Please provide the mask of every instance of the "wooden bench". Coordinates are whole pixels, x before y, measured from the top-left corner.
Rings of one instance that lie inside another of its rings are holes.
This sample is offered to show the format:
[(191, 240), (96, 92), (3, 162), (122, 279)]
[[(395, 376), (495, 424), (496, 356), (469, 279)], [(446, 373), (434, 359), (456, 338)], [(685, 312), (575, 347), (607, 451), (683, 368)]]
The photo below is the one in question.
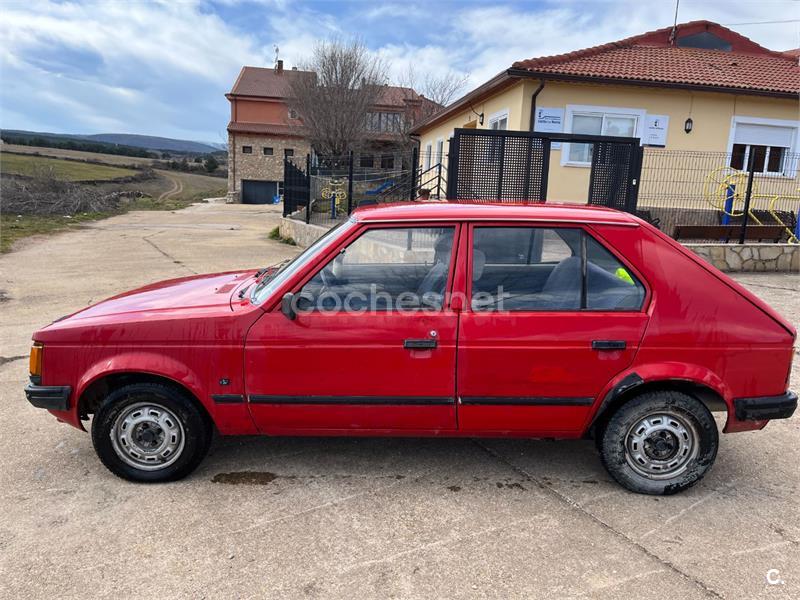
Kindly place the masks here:
[[(739, 239), (741, 234), (741, 225), (676, 225), (672, 237), (676, 240), (700, 239), (705, 240), (718, 240), (725, 243)], [(748, 225), (745, 234), (745, 240), (758, 241), (780, 242), (786, 233), (786, 229), (779, 225)]]

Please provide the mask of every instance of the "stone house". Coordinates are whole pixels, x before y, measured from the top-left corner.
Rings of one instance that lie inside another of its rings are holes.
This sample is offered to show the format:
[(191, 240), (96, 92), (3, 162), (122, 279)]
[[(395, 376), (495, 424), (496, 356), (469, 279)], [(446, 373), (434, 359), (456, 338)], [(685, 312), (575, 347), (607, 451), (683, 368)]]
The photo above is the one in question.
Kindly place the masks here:
[[(230, 102), (231, 116), (228, 125), (228, 203), (266, 203), (283, 192), (284, 158), (288, 156), (304, 157), (313, 151), (303, 132), (302, 120), (289, 106), (292, 77), (314, 77), (312, 72), (295, 69), (284, 69), (283, 60), (278, 60), (274, 68), (243, 66), (230, 92), (225, 95)], [(356, 156), (356, 166), (360, 169), (394, 169), (410, 163), (402, 155), (409, 148), (405, 130), (405, 120), (430, 108), (432, 103), (412, 89), (386, 85), (379, 102), (367, 116), (367, 129), (370, 133), (370, 146)]]

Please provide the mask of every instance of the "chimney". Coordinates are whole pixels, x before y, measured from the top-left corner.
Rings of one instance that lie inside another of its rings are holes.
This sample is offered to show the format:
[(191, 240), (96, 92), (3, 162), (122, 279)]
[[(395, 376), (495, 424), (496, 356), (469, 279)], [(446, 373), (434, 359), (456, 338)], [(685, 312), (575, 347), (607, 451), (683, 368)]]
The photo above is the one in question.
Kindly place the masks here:
[(283, 61), (284, 60), (281, 59), (277, 60), (276, 69), (277, 74), (282, 74), (283, 72)]

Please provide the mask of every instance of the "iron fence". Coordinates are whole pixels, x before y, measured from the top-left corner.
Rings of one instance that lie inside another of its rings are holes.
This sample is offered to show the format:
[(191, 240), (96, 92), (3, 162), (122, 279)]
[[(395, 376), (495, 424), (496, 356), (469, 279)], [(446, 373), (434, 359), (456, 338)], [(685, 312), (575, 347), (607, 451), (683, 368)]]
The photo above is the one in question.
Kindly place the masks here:
[(309, 155), (305, 157), (290, 157), (285, 159), (284, 180), (284, 216), (291, 216), (309, 223), (330, 227), (345, 219), (359, 206), (413, 200), (420, 197), (421, 192), (433, 198), (443, 198), (446, 187), (446, 174), (440, 162), (425, 169), (418, 166), (430, 162), (431, 158), (424, 154), (420, 156), (416, 148), (406, 152), (378, 153), (350, 153), (340, 156)]

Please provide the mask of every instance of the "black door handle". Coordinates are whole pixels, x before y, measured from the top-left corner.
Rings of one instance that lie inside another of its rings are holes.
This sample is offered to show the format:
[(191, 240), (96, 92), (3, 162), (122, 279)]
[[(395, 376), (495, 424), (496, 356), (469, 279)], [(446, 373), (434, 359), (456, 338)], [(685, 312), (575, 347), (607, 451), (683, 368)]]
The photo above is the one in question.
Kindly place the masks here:
[(622, 340), (592, 340), (592, 350), (622, 350), (626, 348), (626, 342)]
[(404, 349), (433, 349), (437, 347), (438, 341), (434, 339), (405, 339), (403, 345)]

